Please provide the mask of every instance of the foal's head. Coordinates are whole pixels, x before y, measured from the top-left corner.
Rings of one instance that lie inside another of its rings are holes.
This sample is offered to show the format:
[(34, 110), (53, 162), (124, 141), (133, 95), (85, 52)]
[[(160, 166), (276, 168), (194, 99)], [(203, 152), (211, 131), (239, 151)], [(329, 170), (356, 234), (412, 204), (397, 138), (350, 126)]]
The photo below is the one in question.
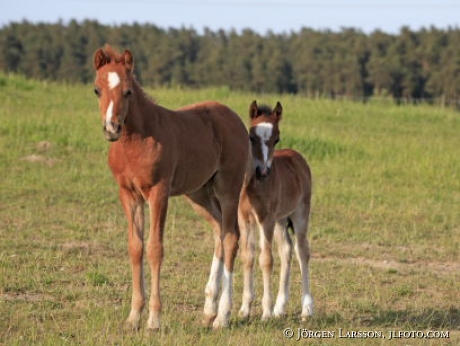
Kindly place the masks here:
[(249, 114), (251, 123), (249, 133), (252, 148), (252, 152), (255, 168), (256, 178), (260, 180), (264, 179), (269, 175), (273, 159), (275, 145), (279, 142), (279, 138), (280, 134), (278, 124), (282, 117), (282, 105), (278, 102), (272, 111), (268, 106), (258, 107), (256, 101), (253, 101), (249, 109)]
[(129, 102), (129, 97), (132, 93), (133, 77), (133, 54), (126, 49), (123, 54), (119, 54), (113, 51), (110, 46), (106, 45), (103, 49), (98, 49), (94, 56), (94, 66), (96, 70), (95, 88), (94, 90), (99, 100), (99, 106), (103, 123), (104, 132), (107, 140), (111, 141), (115, 141), (119, 139), (124, 121), (127, 113)]

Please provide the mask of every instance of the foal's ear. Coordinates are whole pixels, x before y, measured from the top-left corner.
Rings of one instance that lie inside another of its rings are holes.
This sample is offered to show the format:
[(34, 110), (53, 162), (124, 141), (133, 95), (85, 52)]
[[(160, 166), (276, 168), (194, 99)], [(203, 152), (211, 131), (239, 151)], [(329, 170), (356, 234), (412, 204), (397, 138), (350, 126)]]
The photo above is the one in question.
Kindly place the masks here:
[(97, 50), (94, 55), (94, 68), (97, 70), (103, 66), (108, 63), (109, 60), (106, 55), (104, 51), (101, 48)]
[(257, 118), (258, 114), (258, 108), (256, 100), (254, 100), (251, 104), (249, 108), (249, 115), (250, 119), (254, 119)]
[(278, 121), (281, 120), (282, 116), (282, 111), (283, 111), (281, 103), (278, 101), (274, 109), (273, 108), (273, 113)]
[(133, 55), (130, 50), (124, 50), (124, 54), (123, 54), (126, 71), (127, 70), (131, 72), (133, 70), (134, 66), (134, 62)]

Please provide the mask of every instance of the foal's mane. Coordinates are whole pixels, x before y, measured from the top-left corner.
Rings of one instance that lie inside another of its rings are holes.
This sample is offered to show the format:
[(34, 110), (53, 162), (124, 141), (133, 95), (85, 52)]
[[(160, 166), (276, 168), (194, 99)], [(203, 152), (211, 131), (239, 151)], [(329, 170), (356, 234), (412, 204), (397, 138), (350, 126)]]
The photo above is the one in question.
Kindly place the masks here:
[(257, 106), (257, 118), (262, 116), (267, 117), (271, 117), (272, 113), (272, 110), (270, 106), (263, 104)]
[(112, 48), (109, 44), (105, 44), (103, 51), (108, 61), (108, 63), (112, 62), (115, 63), (119, 63), (123, 61), (124, 60), (124, 56)]
[[(108, 62), (109, 63), (113, 62), (114, 63), (120, 63), (124, 62), (124, 55), (119, 53), (119, 52), (112, 48), (109, 44), (105, 44), (103, 50)], [(149, 100), (153, 103), (156, 104), (156, 102), (154, 98), (147, 94), (143, 88), (137, 80), (135, 75), (133, 72), (131, 75), (133, 79), (133, 83), (141, 92), (144, 97), (145, 98)]]

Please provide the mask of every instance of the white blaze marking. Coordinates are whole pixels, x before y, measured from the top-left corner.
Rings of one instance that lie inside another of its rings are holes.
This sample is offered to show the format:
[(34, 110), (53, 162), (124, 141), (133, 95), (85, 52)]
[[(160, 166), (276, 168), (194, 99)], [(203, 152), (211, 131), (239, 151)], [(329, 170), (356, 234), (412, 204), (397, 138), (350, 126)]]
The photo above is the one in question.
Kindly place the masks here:
[(110, 89), (113, 89), (119, 85), (121, 81), (119, 75), (115, 72), (109, 72), (108, 75), (108, 84)]
[(114, 104), (112, 100), (111, 100), (109, 105), (106, 111), (106, 124), (110, 123), (113, 116), (113, 110)]
[(257, 136), (261, 139), (262, 151), (264, 159), (264, 163), (267, 162), (268, 158), (268, 148), (266, 144), (267, 141), (271, 138), (273, 129), (273, 124), (264, 122), (259, 124), (255, 127), (255, 132)]

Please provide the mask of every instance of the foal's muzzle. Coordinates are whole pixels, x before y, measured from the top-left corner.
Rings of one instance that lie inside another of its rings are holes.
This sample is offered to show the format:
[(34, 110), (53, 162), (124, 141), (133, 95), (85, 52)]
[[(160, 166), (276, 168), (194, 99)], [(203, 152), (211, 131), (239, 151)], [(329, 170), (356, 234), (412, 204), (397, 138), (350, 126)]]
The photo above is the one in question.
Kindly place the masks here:
[(107, 140), (113, 142), (118, 140), (121, 134), (122, 127), (121, 124), (109, 123), (105, 123), (103, 129), (104, 133)]
[(265, 179), (269, 176), (271, 169), (270, 167), (263, 167), (257, 166), (256, 169), (256, 179), (260, 180), (264, 180)]

